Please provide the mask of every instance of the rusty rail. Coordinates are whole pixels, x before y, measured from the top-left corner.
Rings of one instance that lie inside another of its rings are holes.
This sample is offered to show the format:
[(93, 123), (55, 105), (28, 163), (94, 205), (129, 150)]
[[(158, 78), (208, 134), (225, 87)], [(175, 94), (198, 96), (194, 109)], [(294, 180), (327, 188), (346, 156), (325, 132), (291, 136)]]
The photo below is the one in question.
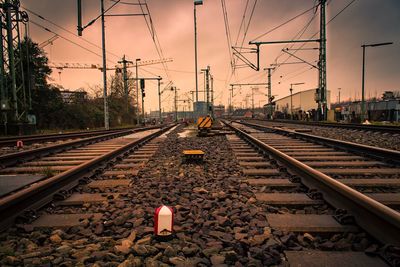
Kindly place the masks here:
[(94, 173), (95, 169), (100, 167), (108, 161), (137, 147), (162, 134), (174, 126), (175, 125), (170, 125), (152, 134), (131, 142), (123, 147), (118, 148), (103, 155), (81, 164), (65, 172), (59, 174), (48, 179), (39, 182), (27, 188), (21, 190), (13, 194), (0, 199), (0, 231), (5, 229), (14, 222), (15, 218), (25, 212), (37, 209), (52, 201), (54, 195), (61, 191), (70, 189), (78, 184), (80, 180), (89, 178), (96, 173)]
[(378, 240), (386, 244), (400, 245), (400, 213), (368, 197), (357, 191), (318, 171), (285, 154), (226, 122), (223, 122), (240, 136), (272, 157), (286, 166), (292, 172), (296, 174), (300, 177), (303, 184), (310, 188), (316, 188), (322, 193), (325, 200), (334, 207), (348, 210), (354, 217), (358, 225), (364, 229)]

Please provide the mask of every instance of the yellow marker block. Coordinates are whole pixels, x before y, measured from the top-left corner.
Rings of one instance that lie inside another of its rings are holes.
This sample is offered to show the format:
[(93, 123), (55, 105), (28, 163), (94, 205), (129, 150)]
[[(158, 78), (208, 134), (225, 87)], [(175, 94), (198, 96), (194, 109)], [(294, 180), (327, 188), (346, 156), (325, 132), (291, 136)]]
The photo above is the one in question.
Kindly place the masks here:
[(184, 150), (183, 153), (185, 160), (190, 161), (188, 160), (192, 160), (197, 161), (197, 160), (202, 161), (205, 153), (201, 150)]
[(184, 150), (183, 153), (185, 155), (204, 155), (205, 153), (201, 150)]

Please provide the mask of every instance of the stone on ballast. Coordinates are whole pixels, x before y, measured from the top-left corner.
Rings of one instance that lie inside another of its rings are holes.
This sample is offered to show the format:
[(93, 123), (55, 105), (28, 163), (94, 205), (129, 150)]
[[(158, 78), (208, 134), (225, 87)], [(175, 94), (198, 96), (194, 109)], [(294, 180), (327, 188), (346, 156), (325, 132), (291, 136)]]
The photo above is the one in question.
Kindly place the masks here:
[(50, 236), (50, 241), (54, 244), (58, 244), (62, 242), (62, 238), (57, 234), (54, 234)]
[(199, 251), (199, 248), (197, 247), (184, 247), (182, 250), (182, 251), (185, 255), (186, 256), (191, 256), (195, 254)]
[(68, 245), (63, 245), (57, 248), (56, 249), (57, 252), (63, 255), (69, 254), (69, 252), (73, 249)]
[(218, 265), (223, 264), (225, 260), (225, 256), (221, 255), (212, 255), (210, 259), (212, 264), (214, 265)]
[(94, 233), (97, 235), (101, 235), (103, 233), (104, 229), (104, 227), (103, 223), (99, 222), (101, 223), (97, 223), (95, 227)]
[(193, 192), (196, 193), (203, 194), (207, 194), (208, 192), (205, 188), (201, 187), (195, 187), (194, 189), (193, 187)]
[(127, 239), (126, 239), (121, 242), (121, 245), (116, 245), (114, 248), (114, 250), (118, 253), (126, 254), (130, 253), (133, 242)]
[(207, 257), (209, 257), (214, 254), (218, 254), (220, 250), (220, 248), (216, 247), (212, 247), (205, 249), (201, 252)]
[(147, 236), (141, 239), (136, 242), (136, 245), (150, 245), (152, 238), (150, 235)]

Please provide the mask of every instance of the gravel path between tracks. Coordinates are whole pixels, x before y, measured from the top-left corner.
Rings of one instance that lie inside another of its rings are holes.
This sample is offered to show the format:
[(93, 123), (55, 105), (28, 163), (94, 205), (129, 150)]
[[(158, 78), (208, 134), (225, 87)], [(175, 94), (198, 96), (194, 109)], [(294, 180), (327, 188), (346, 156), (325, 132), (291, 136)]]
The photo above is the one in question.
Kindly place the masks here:
[(257, 120), (256, 121), (252, 121), (253, 123), (267, 125), (269, 126), (274, 125), (281, 125), (285, 127), (299, 129), (304, 128), (312, 130), (311, 134), (324, 137), (357, 143), (389, 149), (396, 150), (400, 151), (400, 134), (384, 133), (376, 131), (365, 131), (346, 129), (342, 129), (335, 127), (325, 127), (304, 125), (283, 123), (277, 123), (265, 122)]
[[(89, 220), (82, 221), (80, 226), (54, 230), (48, 229), (37, 230), (12, 228), (8, 231), (0, 234), (0, 265), (51, 266), (116, 266), (120, 267), (137, 266), (209, 266), (213, 265), (228, 266), (263, 266), (279, 264), (283, 258), (283, 249), (299, 250), (318, 247), (323, 250), (367, 250), (373, 253), (378, 250), (378, 246), (371, 242), (364, 233), (337, 235), (327, 239), (307, 234), (283, 233), (279, 231), (271, 231), (265, 217), (266, 212), (281, 213), (287, 211), (261, 205), (255, 200), (252, 187), (238, 182), (242, 175), (226, 138), (222, 136), (203, 138), (178, 138), (177, 133), (172, 133), (156, 154), (134, 180), (134, 185), (125, 196), (129, 201), (112, 200), (101, 205), (85, 205), (81, 208), (70, 208), (69, 212), (103, 212), (102, 223), (94, 223)], [(167, 242), (159, 242), (153, 238), (153, 223), (154, 209), (162, 204), (173, 206), (175, 210), (175, 238)], [(200, 149), (206, 152), (204, 164), (183, 164), (181, 151), (186, 149)], [(69, 209), (50, 206), (44, 210), (48, 213), (66, 213)]]

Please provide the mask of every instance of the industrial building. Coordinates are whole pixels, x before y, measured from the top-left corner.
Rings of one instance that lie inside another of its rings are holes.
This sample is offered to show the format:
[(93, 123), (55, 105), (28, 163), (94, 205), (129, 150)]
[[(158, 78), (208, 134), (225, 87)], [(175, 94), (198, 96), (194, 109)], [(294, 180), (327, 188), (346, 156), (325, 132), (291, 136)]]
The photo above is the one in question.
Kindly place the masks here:
[[(293, 114), (297, 114), (301, 111), (304, 112), (315, 110), (318, 108), (318, 104), (315, 100), (316, 89), (310, 89), (301, 91), (274, 101), (273, 101), (272, 105), (274, 106), (274, 115), (277, 116), (284, 117), (290, 115), (293, 111)], [(328, 89), (327, 94), (327, 108), (330, 109), (330, 92)], [(264, 105), (265, 110), (267, 107), (267, 105)]]

